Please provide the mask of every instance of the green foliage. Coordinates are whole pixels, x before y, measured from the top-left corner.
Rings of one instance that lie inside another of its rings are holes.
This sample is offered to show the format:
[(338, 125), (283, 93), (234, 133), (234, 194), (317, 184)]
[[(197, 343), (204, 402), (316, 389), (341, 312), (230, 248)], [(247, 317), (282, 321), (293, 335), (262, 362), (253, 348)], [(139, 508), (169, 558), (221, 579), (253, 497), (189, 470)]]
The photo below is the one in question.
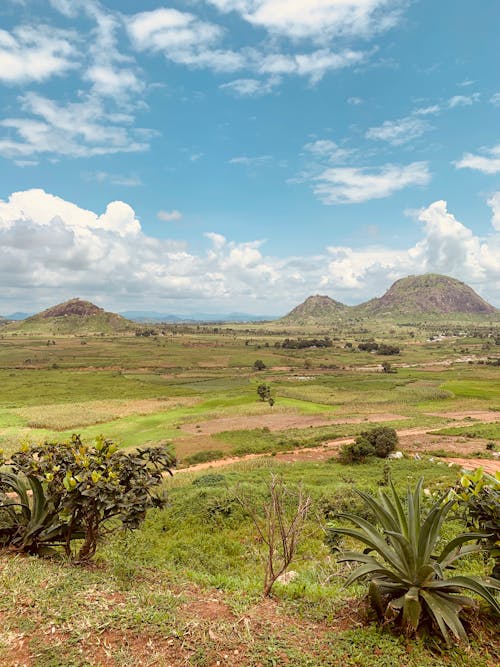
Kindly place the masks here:
[(89, 560), (94, 555), (102, 533), (120, 525), (127, 529), (136, 529), (142, 522), (149, 507), (162, 507), (165, 501), (153, 491), (161, 483), (163, 472), (171, 472), (175, 459), (170, 449), (165, 447), (148, 448), (131, 453), (119, 452), (113, 442), (100, 437), (91, 444), (85, 444), (75, 434), (70, 441), (60, 443), (54, 442), (28, 446), (12, 455), (10, 460), (1, 462), (8, 468), (0, 471), (0, 544), (33, 554), (43, 553), (47, 547), (64, 546), (67, 556), (74, 556), (70, 542), (83, 539), (76, 556), (77, 561)]
[(225, 476), (219, 473), (208, 473), (197, 478), (191, 483), (195, 486), (199, 486), (203, 487), (210, 486), (219, 486), (225, 484)]
[(423, 479), (419, 480), (414, 491), (407, 489), (406, 508), (391, 483), (392, 497), (380, 490), (380, 501), (361, 491), (357, 492), (374, 514), (377, 526), (356, 514), (346, 513), (340, 516), (355, 524), (357, 528), (335, 527), (329, 528), (332, 533), (347, 536), (361, 542), (366, 548), (362, 551), (343, 551), (338, 560), (361, 564), (346, 580), (346, 587), (361, 579), (369, 579), (369, 596), (371, 604), (381, 619), (388, 623), (397, 623), (406, 634), (415, 634), (425, 621), (429, 620), (437, 627), (448, 643), (450, 638), (449, 631), (459, 640), (467, 641), (467, 635), (460, 619), (461, 610), (475, 605), (473, 599), (460, 593), (462, 589), (469, 590), (486, 600), (499, 613), (500, 605), (492, 591), (500, 591), (500, 584), (493, 579), (458, 575), (446, 578), (445, 574), (461, 557), (482, 551), (480, 544), (464, 545), (468, 542), (484, 537), (483, 533), (463, 533), (448, 542), (443, 542), (442, 530), (443, 524), (455, 501), (436, 502), (424, 516), (421, 500)]
[(359, 435), (354, 443), (349, 443), (342, 446), (340, 452), (340, 459), (343, 464), (364, 463), (367, 459), (375, 454), (375, 447), (364, 437)]
[(451, 493), (450, 498), (455, 498), (466, 522), (469, 526), (487, 533), (487, 537), (484, 538), (487, 550), (495, 562), (492, 576), (500, 580), (500, 472), (494, 477), (485, 473), (481, 468), (472, 472), (463, 474)]
[(183, 461), (189, 465), (194, 465), (200, 463), (210, 462), (211, 461), (218, 460), (224, 457), (224, 452), (221, 450), (204, 450), (194, 454), (190, 456), (185, 457)]
[(254, 370), (259, 371), (261, 371), (265, 369), (266, 368), (266, 364), (260, 359), (256, 359), (253, 365)]
[(271, 397), (271, 386), (265, 383), (262, 383), (258, 385), (257, 389), (257, 393), (260, 398), (261, 401), (268, 401)]
[(361, 433), (361, 437), (367, 440), (373, 447), (375, 455), (380, 458), (386, 458), (391, 452), (395, 450), (398, 443), (398, 438), (396, 430), (393, 428), (385, 426), (380, 426)]

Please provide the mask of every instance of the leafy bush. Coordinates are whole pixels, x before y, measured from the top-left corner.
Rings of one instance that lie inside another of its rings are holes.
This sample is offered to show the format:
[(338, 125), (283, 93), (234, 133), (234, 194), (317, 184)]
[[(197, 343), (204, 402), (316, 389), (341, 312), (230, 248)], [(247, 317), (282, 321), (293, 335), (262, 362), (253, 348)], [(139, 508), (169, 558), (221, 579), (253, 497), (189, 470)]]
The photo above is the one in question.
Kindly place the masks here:
[(500, 584), (494, 579), (469, 576), (453, 576), (445, 579), (445, 571), (454, 568), (454, 564), (460, 557), (481, 551), (482, 547), (478, 544), (463, 546), (468, 542), (484, 537), (484, 533), (463, 533), (442, 545), (441, 528), (455, 501), (434, 503), (424, 517), (421, 505), (422, 478), (413, 492), (408, 489), (405, 507), (391, 484), (392, 498), (381, 490), (379, 502), (367, 493), (357, 492), (374, 514), (379, 527), (355, 514), (347, 513), (340, 516), (354, 523), (357, 528), (333, 527), (329, 530), (335, 535), (344, 535), (359, 541), (366, 546), (364, 551), (343, 551), (338, 559), (361, 564), (347, 579), (346, 587), (360, 579), (368, 579), (370, 601), (379, 618), (387, 623), (399, 623), (406, 634), (414, 634), (425, 621), (430, 621), (437, 627), (448, 643), (450, 631), (458, 639), (467, 641), (466, 633), (459, 616), (464, 608), (476, 606), (472, 598), (460, 594), (462, 589), (469, 590), (486, 600), (499, 613), (500, 605), (492, 591), (500, 591)]
[(342, 446), (340, 452), (340, 458), (341, 462), (346, 464), (361, 463), (365, 462), (367, 458), (375, 454), (375, 448), (365, 437), (359, 436), (354, 443), (349, 443)]
[(484, 540), (486, 549), (490, 556), (494, 559), (495, 563), (492, 576), (500, 581), (500, 479), (487, 474), (480, 468), (473, 472), (462, 475), (458, 483), (450, 494), (450, 498), (458, 500), (458, 505), (468, 526), (483, 531), (489, 535)]
[(373, 446), (375, 455), (380, 458), (386, 458), (391, 452), (395, 450), (398, 443), (398, 436), (396, 430), (390, 427), (380, 426), (360, 433), (361, 437), (365, 439)]
[(385, 355), (389, 356), (392, 355), (396, 355), (400, 353), (400, 348), (396, 346), (388, 344), (380, 344), (376, 352), (379, 355)]
[(258, 359), (254, 362), (253, 366), (254, 370), (259, 371), (261, 371), (265, 369), (266, 368), (266, 364), (260, 359)]
[(153, 491), (161, 484), (164, 471), (170, 473), (175, 461), (172, 451), (166, 447), (139, 449), (133, 453), (118, 451), (112, 441), (99, 437), (91, 444), (84, 444), (78, 435), (73, 435), (70, 441), (59, 443), (47, 442), (40, 445), (28, 445), (12, 456), (10, 461), (0, 461), (7, 468), (0, 471), (0, 545), (35, 554), (41, 554), (56, 546), (63, 546), (67, 556), (74, 557), (71, 544), (75, 540), (83, 540), (76, 555), (76, 561), (89, 560), (95, 553), (98, 541), (103, 533), (119, 526), (129, 529), (136, 529), (145, 518), (147, 508), (163, 506), (165, 500)]

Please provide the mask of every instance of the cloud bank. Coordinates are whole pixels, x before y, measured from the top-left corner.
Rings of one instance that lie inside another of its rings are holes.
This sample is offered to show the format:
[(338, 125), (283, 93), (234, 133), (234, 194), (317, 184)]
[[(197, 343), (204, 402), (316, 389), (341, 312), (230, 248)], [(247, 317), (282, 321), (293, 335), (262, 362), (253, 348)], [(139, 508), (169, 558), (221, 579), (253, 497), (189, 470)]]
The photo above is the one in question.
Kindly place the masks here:
[(397, 278), (413, 273), (436, 272), (448, 274), (468, 282), (497, 305), (500, 288), (500, 203), (500, 193), (495, 193), (488, 201), (493, 213), (491, 232), (487, 238), (480, 238), (448, 211), (446, 202), (438, 201), (417, 213), (416, 220), (421, 230), (421, 239), (409, 249), (374, 246), (358, 248), (329, 246), (316, 255), (280, 257), (265, 255), (263, 240), (232, 241), (215, 232), (206, 233), (206, 249), (195, 254), (182, 242), (158, 239), (145, 234), (133, 209), (123, 201), (110, 202), (103, 213), (96, 213), (39, 189), (14, 192), (7, 200), (0, 200), (0, 278), (3, 288), (0, 312), (10, 312), (11, 306), (41, 308), (78, 295), (115, 309), (139, 306), (146, 309), (159, 307), (186, 314), (201, 307), (205, 310), (249, 310), (256, 313), (280, 314), (296, 305), (308, 295), (322, 291), (351, 304), (380, 294)]

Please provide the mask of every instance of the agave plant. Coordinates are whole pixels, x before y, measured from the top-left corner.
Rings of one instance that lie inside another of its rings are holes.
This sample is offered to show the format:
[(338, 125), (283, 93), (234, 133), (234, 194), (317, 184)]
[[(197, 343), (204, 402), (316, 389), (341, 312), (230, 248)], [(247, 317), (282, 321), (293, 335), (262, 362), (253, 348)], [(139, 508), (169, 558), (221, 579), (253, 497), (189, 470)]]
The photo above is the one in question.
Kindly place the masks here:
[(66, 524), (59, 519), (58, 512), (54, 506), (47, 498), (42, 483), (33, 476), (26, 476), (20, 473), (9, 470), (0, 470), (0, 546), (6, 546), (30, 553), (41, 553), (49, 551), (51, 546), (65, 542), (66, 536)]
[(462, 594), (464, 589), (479, 595), (499, 613), (500, 607), (494, 591), (500, 591), (500, 583), (494, 579), (469, 576), (444, 576), (459, 558), (483, 550), (480, 544), (465, 544), (485, 537), (485, 533), (469, 532), (460, 534), (438, 549), (443, 524), (454, 502), (436, 502), (424, 517), (421, 504), (423, 480), (421, 478), (414, 491), (408, 489), (405, 508), (391, 482), (391, 495), (381, 490), (379, 502), (368, 494), (357, 491), (372, 512), (380, 528), (375, 527), (372, 522), (354, 514), (346, 513), (339, 516), (354, 523), (358, 528), (334, 527), (330, 529), (334, 534), (345, 535), (360, 541), (367, 547), (363, 552), (347, 551), (340, 554), (339, 560), (361, 563), (346, 580), (346, 586), (362, 578), (370, 579), (369, 594), (371, 603), (380, 618), (388, 622), (400, 622), (406, 634), (414, 634), (426, 619), (433, 620), (448, 644), (450, 639), (450, 631), (457, 639), (467, 641), (466, 633), (459, 616), (463, 608), (476, 606), (474, 600)]

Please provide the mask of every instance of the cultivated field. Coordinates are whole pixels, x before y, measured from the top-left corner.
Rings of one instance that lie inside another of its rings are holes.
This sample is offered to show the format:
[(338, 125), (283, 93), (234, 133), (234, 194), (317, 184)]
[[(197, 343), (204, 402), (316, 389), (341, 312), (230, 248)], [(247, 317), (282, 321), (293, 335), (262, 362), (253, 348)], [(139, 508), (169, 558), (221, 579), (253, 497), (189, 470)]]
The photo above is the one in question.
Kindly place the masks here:
[[(470, 619), (471, 646), (445, 649), (435, 639), (406, 639), (374, 625), (363, 599), (364, 585), (343, 589), (347, 565), (338, 562), (325, 540), (325, 526), (334, 514), (360, 505), (352, 487), (375, 492), (389, 472), (400, 491), (423, 475), (426, 488), (441, 490), (455, 482), (461, 467), (449, 467), (450, 462), (500, 471), (500, 364), (500, 327), (470, 323), (439, 329), (439, 325), (355, 324), (310, 330), (280, 328), (278, 324), (158, 327), (153, 335), (98, 336), (43, 338), (4, 334), (0, 339), (0, 446), (8, 456), (26, 442), (67, 439), (77, 432), (85, 442), (102, 434), (127, 451), (141, 445), (174, 444), (180, 472), (164, 483), (171, 502), (165, 509), (151, 511), (142, 529), (127, 535), (117, 534), (102, 544), (94, 566), (81, 568), (66, 563), (4, 553), (0, 555), (0, 664), (48, 666), (113, 665), (289, 665), (404, 666), (496, 665), (500, 657), (493, 618), (484, 612)], [(289, 585), (277, 584), (273, 598), (262, 600), (262, 549), (251, 521), (237, 501), (243, 490), (264, 499), (270, 474), (279, 474), (292, 488), (302, 482), (314, 501), (294, 569), (298, 575)], [(340, 446), (376, 424), (396, 428), (405, 458), (387, 463), (378, 459), (362, 465), (343, 465), (336, 459)], [(372, 339), (400, 347), (400, 355), (385, 356), (358, 350), (359, 343)], [(284, 339), (330, 337), (332, 346), (295, 349), (281, 347)], [(464, 561), (464, 571), (482, 574), (488, 565), (475, 556)], [(275, 405), (259, 399), (257, 387), (268, 383)], [(381, 362), (390, 361), (389, 372), (383, 372)], [(254, 363), (260, 360), (266, 368), (255, 370)], [(457, 533), (451, 521), (446, 534)]]

